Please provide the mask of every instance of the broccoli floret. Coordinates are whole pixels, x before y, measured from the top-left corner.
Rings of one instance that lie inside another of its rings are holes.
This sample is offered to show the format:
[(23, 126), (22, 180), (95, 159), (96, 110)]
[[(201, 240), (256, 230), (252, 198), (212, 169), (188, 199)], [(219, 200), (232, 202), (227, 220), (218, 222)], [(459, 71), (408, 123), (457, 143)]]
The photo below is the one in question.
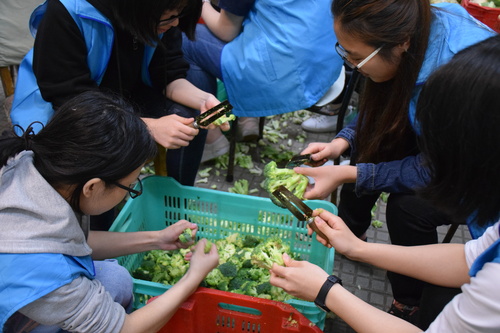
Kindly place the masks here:
[(266, 282), (259, 284), (256, 286), (256, 290), (259, 295), (262, 294), (270, 294), (271, 292), (271, 286), (270, 282)]
[(232, 121), (236, 119), (236, 117), (234, 114), (230, 114), (228, 115), (224, 115), (217, 119), (213, 122), (214, 125), (219, 126), (223, 124), (224, 122), (228, 122)]
[(228, 242), (226, 243), (233, 244), (236, 248), (240, 248), (243, 247), (243, 242), (241, 238), (239, 233), (233, 233), (231, 234), (224, 239)]
[(207, 240), (204, 248), (204, 253), (206, 253), (210, 252), (211, 248), (213, 243), (211, 241)]
[(243, 248), (253, 248), (259, 244), (262, 241), (261, 238), (251, 235), (245, 235), (242, 245)]
[(233, 263), (231, 262), (227, 262), (222, 264), (217, 267), (219, 269), (223, 276), (230, 278), (236, 277), (238, 271), (238, 267)]
[(236, 277), (232, 279), (229, 283), (229, 289), (230, 291), (238, 289), (241, 289), (243, 283), (247, 281), (248, 280), (243, 277), (237, 276)]
[(279, 265), (285, 265), (281, 256), (285, 253), (290, 253), (290, 247), (286, 244), (284, 244), (281, 238), (277, 237), (270, 237), (264, 242), (258, 245), (252, 252), (252, 260), (251, 258), (253, 264), (268, 270), (272, 267), (273, 263), (277, 263)]
[(228, 278), (223, 275), (219, 269), (213, 269), (212, 271), (208, 273), (205, 279), (206, 283), (211, 287), (217, 288), (216, 287), (223, 282), (228, 280)]
[(253, 265), (251, 261), (251, 259), (245, 259), (242, 263), (241, 269), (239, 270), (244, 269), (248, 269), (252, 267)]
[(179, 235), (179, 239), (181, 243), (187, 243), (193, 241), (192, 232), (193, 231), (189, 228), (185, 228), (182, 233)]
[(282, 168), (278, 168), (275, 161), (272, 161), (265, 165), (264, 172), (265, 179), (264, 184), (264, 188), (270, 195), (271, 201), (282, 208), (284, 206), (276, 199), (272, 193), (280, 186), (283, 185), (296, 196), (303, 201), (306, 189), (309, 182), (308, 178), (306, 176), (296, 173), (292, 169)]

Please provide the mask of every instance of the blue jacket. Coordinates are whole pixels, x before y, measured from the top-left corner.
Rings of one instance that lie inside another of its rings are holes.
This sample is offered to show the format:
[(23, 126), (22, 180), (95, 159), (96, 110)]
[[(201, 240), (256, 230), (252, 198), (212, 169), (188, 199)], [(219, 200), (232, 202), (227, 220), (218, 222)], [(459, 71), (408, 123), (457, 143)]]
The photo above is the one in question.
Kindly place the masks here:
[[(418, 125), (415, 121), (415, 114), (417, 102), (422, 87), (434, 70), (446, 63), (459, 51), (471, 45), (488, 38), (495, 34), (492, 30), (470, 16), (464, 8), (457, 4), (445, 3), (434, 5), (442, 10), (433, 10), (433, 17), (427, 51), (415, 86), (409, 108), (409, 114), (410, 122), (418, 134)], [(357, 163), (357, 170), (356, 193), (360, 195), (384, 191), (391, 193), (412, 192), (416, 189), (425, 185), (430, 179), (428, 169), (424, 167), (421, 155), (407, 157), (401, 160), (380, 163), (376, 164), (370, 163)], [(351, 149), (356, 150), (355, 143), (355, 121), (343, 129), (336, 137), (344, 138), (349, 142)]]
[[(2, 283), (7, 287), (0, 290), (0, 332), (3, 332), (4, 326), (9, 317), (26, 305), (71, 282), (76, 278), (80, 276), (85, 276), (90, 279), (94, 278), (95, 274), (93, 262), (90, 256), (80, 257), (76, 257), (53, 253), (40, 253), (14, 254), (2, 253), (0, 256), (0, 276), (2, 276)], [(43, 264), (37, 265), (33, 264), (38, 262)]]
[[(239, 116), (257, 117), (294, 111), (312, 106), (322, 97), (339, 76), (343, 62), (334, 49), (336, 38), (333, 32), (333, 21), (330, 11), (330, 0), (305, 1), (287, 0), (257, 0), (243, 23), (243, 31), (223, 48), (221, 58), (221, 66), (223, 81), (235, 114)], [(244, 86), (245, 94), (236, 94)]]
[[(84, 37), (87, 48), (88, 65), (90, 70), (92, 79), (99, 84), (104, 76), (111, 55), (114, 38), (114, 30), (109, 20), (86, 1), (70, 0), (60, 0), (73, 18), (81, 31)], [(12, 124), (25, 128), (34, 121), (39, 121), (45, 124), (49, 121), (54, 112), (51, 104), (42, 98), (33, 70), (33, 48), (25, 57), (21, 63), (17, 80), (23, 84), (16, 87), (11, 113)], [(32, 34), (36, 35), (37, 28), (46, 10), (47, 1), (34, 10), (30, 20), (30, 27)], [(144, 54), (142, 76), (143, 80), (146, 84), (151, 85), (149, 74), (147, 69), (156, 48), (147, 46)]]
[[(433, 10), (433, 17), (427, 51), (415, 85), (409, 107), (409, 119), (416, 133), (419, 133), (418, 124), (415, 120), (416, 105), (423, 85), (434, 71), (442, 65), (450, 61), (453, 56), (462, 49), (488, 38), (496, 34), (491, 29), (475, 19), (460, 5), (447, 3), (434, 5), (442, 10)], [(419, 154), (415, 156), (409, 156), (401, 160), (392, 161), (375, 164), (371, 163), (357, 163), (356, 193), (359, 195), (380, 192), (396, 193), (411, 192), (426, 185), (430, 178), (429, 170), (425, 167), (423, 157)], [(341, 131), (336, 137), (344, 138), (350, 143), (351, 149), (355, 150), (355, 121)], [(478, 227), (472, 222), (472, 217), (468, 221), (470, 232), (474, 239), (480, 236), (485, 229)]]

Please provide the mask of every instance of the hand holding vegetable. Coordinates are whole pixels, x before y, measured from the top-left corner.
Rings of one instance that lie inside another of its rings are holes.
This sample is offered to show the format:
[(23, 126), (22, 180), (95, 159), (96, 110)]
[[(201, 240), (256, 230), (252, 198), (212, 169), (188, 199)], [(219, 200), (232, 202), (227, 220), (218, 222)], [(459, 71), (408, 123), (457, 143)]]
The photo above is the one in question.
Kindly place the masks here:
[(201, 277), (199, 284), (205, 278), (208, 273), (218, 266), (219, 262), (219, 255), (216, 247), (212, 246), (209, 252), (204, 251), (207, 241), (206, 239), (202, 239), (195, 245), (190, 258), (190, 263), (189, 268), (186, 275), (194, 274)]
[(281, 288), (289, 294), (295, 297), (308, 301), (314, 301), (321, 287), (329, 275), (320, 267), (307, 261), (296, 261), (291, 259), (287, 254), (283, 254), (283, 259), (285, 266), (282, 266), (275, 264), (270, 271), (271, 275), (270, 280), (271, 285)]
[[(198, 229), (197, 225), (186, 220), (181, 220), (176, 223), (164, 229), (159, 231), (158, 244), (158, 249), (167, 250), (175, 250), (181, 248), (186, 248), (193, 244), (196, 233)], [(192, 240), (184, 243), (180, 240), (180, 237), (186, 229), (190, 229), (191, 231)]]

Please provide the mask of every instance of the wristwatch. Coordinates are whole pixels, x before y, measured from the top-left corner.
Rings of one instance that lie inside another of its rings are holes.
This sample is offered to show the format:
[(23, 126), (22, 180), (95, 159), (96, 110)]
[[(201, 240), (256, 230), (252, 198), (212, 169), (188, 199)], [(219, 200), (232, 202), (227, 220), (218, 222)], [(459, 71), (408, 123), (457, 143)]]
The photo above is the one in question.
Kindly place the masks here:
[(336, 276), (334, 275), (330, 275), (324, 283), (321, 288), (314, 302), (316, 306), (317, 306), (326, 312), (331, 312), (328, 308), (325, 303), (326, 299), (326, 297), (330, 289), (338, 282), (341, 286), (342, 284), (342, 280)]
[(207, 2), (211, 2), (211, 0), (202, 0), (202, 3)]

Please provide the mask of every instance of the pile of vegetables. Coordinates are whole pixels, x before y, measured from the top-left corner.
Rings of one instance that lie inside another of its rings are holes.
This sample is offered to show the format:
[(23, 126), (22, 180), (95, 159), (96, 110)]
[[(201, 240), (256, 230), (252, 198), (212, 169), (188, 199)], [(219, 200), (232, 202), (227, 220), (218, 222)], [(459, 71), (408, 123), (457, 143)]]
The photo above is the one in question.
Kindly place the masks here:
[[(220, 257), (219, 266), (210, 272), (200, 286), (278, 301), (284, 301), (293, 298), (280, 288), (272, 286), (269, 282), (270, 275), (269, 270), (273, 263), (283, 265), (282, 254), (286, 253), (293, 258), (289, 245), (285, 244), (280, 237), (274, 236), (264, 239), (251, 235), (241, 236), (236, 232), (227, 237), (213, 242), (216, 246)], [(187, 271), (189, 264), (184, 258), (189, 249), (182, 249), (174, 251), (155, 250), (147, 252), (144, 257), (141, 266), (131, 273), (134, 278), (171, 285), (175, 284)]]

